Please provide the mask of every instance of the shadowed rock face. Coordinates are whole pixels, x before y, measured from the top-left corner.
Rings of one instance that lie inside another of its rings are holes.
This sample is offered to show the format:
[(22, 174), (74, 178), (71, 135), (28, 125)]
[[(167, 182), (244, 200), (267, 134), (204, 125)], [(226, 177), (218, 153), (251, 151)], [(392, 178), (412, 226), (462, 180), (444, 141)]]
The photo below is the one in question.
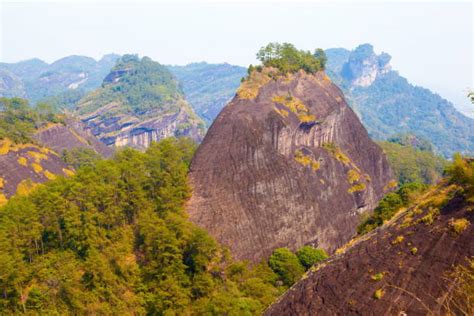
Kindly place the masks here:
[[(472, 259), (474, 254), (473, 203), (456, 193), (457, 188), (440, 186), (427, 196), (439, 201), (438, 195), (454, 195), (444, 207), (439, 207), (440, 212), (433, 222), (422, 220), (429, 212), (429, 208), (439, 208), (426, 202), (403, 213), (388, 224), (365, 236), (342, 254), (338, 255), (312, 270), (266, 311), (264, 315), (449, 315), (467, 315), (464, 304), (468, 304), (466, 297), (473, 294), (455, 286), (462, 278), (452, 275), (458, 266), (470, 266), (471, 288), (472, 286)], [(464, 230), (456, 233), (451, 225), (456, 220), (462, 220), (468, 223)], [(458, 310), (461, 306), (464, 311)], [(466, 259), (471, 258), (471, 263)]]
[(70, 150), (74, 148), (87, 148), (91, 149), (104, 157), (110, 157), (113, 153), (113, 149), (107, 146), (90, 133), (90, 131), (86, 128), (85, 124), (80, 121), (68, 118), (65, 124), (55, 124), (38, 131), (35, 135), (35, 139), (40, 143), (54, 150), (58, 153), (60, 153), (64, 150)]
[(192, 221), (205, 228), (221, 242), (229, 247), (236, 258), (257, 261), (266, 257), (277, 247), (288, 247), (294, 249), (306, 244), (314, 245), (331, 251), (342, 245), (353, 236), (361, 213), (373, 209), (382, 196), (391, 176), (389, 166), (380, 148), (370, 140), (367, 133), (353, 112), (347, 105), (341, 92), (324, 73), (310, 75), (302, 72), (275, 80), (268, 77), (269, 69), (264, 69), (263, 73), (253, 72), (250, 78), (240, 87), (236, 96), (223, 110), (212, 125), (192, 162), (190, 176), (193, 194), (187, 208)]

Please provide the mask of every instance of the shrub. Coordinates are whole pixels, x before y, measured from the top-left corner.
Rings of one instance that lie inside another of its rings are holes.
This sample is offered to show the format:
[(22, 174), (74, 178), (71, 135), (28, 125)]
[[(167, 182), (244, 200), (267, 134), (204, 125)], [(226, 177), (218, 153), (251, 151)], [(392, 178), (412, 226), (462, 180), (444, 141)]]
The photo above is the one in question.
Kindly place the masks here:
[(371, 279), (374, 281), (379, 281), (383, 279), (384, 275), (382, 272), (380, 272), (376, 274), (371, 276)]
[(449, 223), (449, 225), (453, 231), (454, 232), (457, 234), (461, 234), (464, 230), (466, 230), (470, 223), (467, 219), (463, 218), (458, 218), (460, 219), (451, 219)]
[(384, 295), (385, 293), (382, 289), (378, 289), (374, 292), (373, 297), (373, 298), (379, 300), (377, 299), (381, 299)]
[(296, 282), (300, 278), (304, 272), (304, 268), (297, 256), (293, 253), (287, 248), (279, 248), (274, 250), (268, 261), (270, 268), (278, 275), (280, 279), (285, 285), (290, 286)]
[(328, 258), (328, 255), (323, 249), (315, 248), (311, 246), (303, 246), (296, 252), (296, 256), (297, 256), (300, 262), (306, 270), (308, 269), (315, 264), (316, 264)]

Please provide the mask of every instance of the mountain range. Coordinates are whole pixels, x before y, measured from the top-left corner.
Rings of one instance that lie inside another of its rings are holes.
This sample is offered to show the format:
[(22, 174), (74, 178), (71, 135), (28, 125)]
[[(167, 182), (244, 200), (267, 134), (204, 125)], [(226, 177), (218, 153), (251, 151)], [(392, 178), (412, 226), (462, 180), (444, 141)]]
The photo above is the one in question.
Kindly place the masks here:
[[(427, 139), (433, 144), (436, 152), (448, 158), (455, 152), (474, 153), (474, 119), (465, 116), (456, 110), (452, 104), (430, 90), (412, 85), (390, 67), (391, 56), (386, 53), (376, 55), (371, 44), (362, 44), (352, 51), (342, 48), (326, 49), (328, 59), (327, 72), (330, 78), (342, 89), (349, 104), (360, 118), (372, 138), (376, 140), (385, 140), (397, 134), (410, 134)], [(33, 103), (43, 100), (52, 104), (59, 109), (73, 109), (87, 93), (100, 88), (104, 79), (115, 65), (120, 56), (111, 54), (98, 61), (82, 56), (68, 56), (49, 65), (37, 59), (11, 64), (0, 63), (0, 96), (18, 96), (30, 99)], [(181, 66), (167, 66), (176, 78), (177, 88), (199, 117), (209, 126), (226, 103), (233, 97), (242, 77), (246, 75), (247, 70), (243, 67), (226, 64), (210, 64), (202, 62)]]
[[(270, 43), (258, 52), (259, 65), (249, 67), (236, 85), (240, 68), (228, 65), (195, 64), (169, 67), (137, 54), (120, 56), (102, 79), (87, 83), (91, 75), (80, 75), (85, 81), (70, 83), (57, 81), (54, 86), (63, 92), (41, 91), (41, 98), (33, 99), (18, 76), (3, 81), (33, 100), (31, 106), (26, 99), (0, 97), (0, 314), (200, 315), (427, 314), (473, 314), (473, 258), (474, 160), (455, 153), (452, 163), (434, 155), (444, 144), (425, 134), (417, 135), (410, 117), (416, 117), (427, 129), (434, 128), (422, 120), (439, 120), (439, 130), (447, 131), (448, 121), (462, 116), (447, 116), (450, 104), (437, 105), (435, 115), (417, 116), (412, 112), (433, 111), (432, 103), (421, 103), (420, 91), (391, 70), (389, 54), (374, 55), (371, 45), (363, 45), (351, 52), (338, 50), (328, 51), (329, 60), (321, 48), (311, 52), (300, 50), (289, 43)], [(462, 121), (459, 130), (450, 131), (461, 140), (455, 146), (468, 145), (469, 121)], [(393, 136), (382, 127), (401, 119), (410, 127)], [(374, 112), (378, 130), (363, 126), (365, 111)], [(64, 70), (50, 78), (77, 78), (77, 72)], [(419, 109), (402, 111), (406, 99)], [(372, 110), (370, 100), (380, 99), (383, 106)], [(187, 103), (186, 92), (198, 106)], [(373, 138), (388, 138), (376, 143)]]

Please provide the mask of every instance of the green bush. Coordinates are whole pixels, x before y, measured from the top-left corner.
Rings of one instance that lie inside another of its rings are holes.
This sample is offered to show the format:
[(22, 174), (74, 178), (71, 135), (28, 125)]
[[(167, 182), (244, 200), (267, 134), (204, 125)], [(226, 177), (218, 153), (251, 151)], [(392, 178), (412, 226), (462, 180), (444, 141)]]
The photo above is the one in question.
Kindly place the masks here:
[(322, 249), (315, 248), (311, 246), (302, 246), (296, 253), (297, 256), (300, 262), (307, 271), (311, 266), (312, 266), (328, 258), (328, 254)]
[(287, 248), (279, 248), (274, 250), (268, 261), (270, 268), (278, 275), (280, 279), (286, 286), (290, 286), (296, 282), (303, 274), (305, 270), (303, 266), (296, 255)]
[(427, 189), (427, 185), (419, 183), (409, 183), (404, 185), (403, 185), (396, 191), (388, 194), (380, 201), (378, 206), (375, 209), (373, 214), (363, 220), (362, 223), (358, 226), (357, 230), (359, 234), (364, 234), (371, 231), (384, 223), (393, 217), (400, 208), (408, 205), (420, 194)]

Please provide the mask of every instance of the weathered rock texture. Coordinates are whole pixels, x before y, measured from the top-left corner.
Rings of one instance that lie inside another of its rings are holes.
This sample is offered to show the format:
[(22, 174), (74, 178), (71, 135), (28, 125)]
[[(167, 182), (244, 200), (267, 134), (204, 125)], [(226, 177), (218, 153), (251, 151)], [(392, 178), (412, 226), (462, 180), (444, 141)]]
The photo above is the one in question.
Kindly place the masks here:
[(288, 247), (294, 249), (306, 244), (314, 245), (331, 251), (342, 245), (353, 236), (361, 214), (374, 208), (382, 196), (391, 177), (391, 173), (385, 157), (379, 147), (370, 140), (367, 133), (353, 112), (347, 105), (341, 92), (322, 72), (313, 76), (302, 71), (290, 76), (271, 79), (271, 70), (265, 68), (262, 73), (254, 72), (240, 88), (234, 99), (226, 106), (212, 125), (192, 162), (190, 176), (193, 194), (188, 206), (190, 219), (207, 230), (221, 242), (229, 247), (236, 258), (257, 261), (268, 256), (276, 247)]
[(88, 148), (105, 157), (110, 157), (114, 150), (101, 142), (86, 128), (85, 124), (80, 121), (70, 118), (63, 124), (56, 124), (50, 125), (45, 128), (41, 129), (35, 134), (35, 138), (38, 142), (47, 147), (52, 149), (58, 153), (60, 153), (64, 150), (70, 150), (74, 148)]
[[(458, 188), (442, 186), (429, 194), (427, 200), (403, 213), (384, 226), (357, 241), (343, 253), (313, 269), (266, 311), (265, 315), (439, 315), (466, 315), (467, 296), (472, 295), (459, 286), (464, 279), (472, 284), (473, 259), (474, 253), (473, 204), (455, 192)], [(455, 232), (453, 223), (468, 222), (463, 231)], [(446, 195), (453, 196), (443, 208), (438, 205)], [(463, 265), (468, 272), (463, 278), (461, 274), (453, 272)], [(430, 212), (434, 214), (432, 223), (429, 217)], [(436, 215), (439, 208), (440, 214)]]
[(61, 159), (56, 153), (49, 149), (31, 144), (12, 144), (8, 139), (0, 140), (0, 204), (6, 203), (6, 199), (18, 192), (23, 195), (36, 184), (51, 180), (55, 178), (59, 175), (63, 176), (72, 174), (73, 172)]

